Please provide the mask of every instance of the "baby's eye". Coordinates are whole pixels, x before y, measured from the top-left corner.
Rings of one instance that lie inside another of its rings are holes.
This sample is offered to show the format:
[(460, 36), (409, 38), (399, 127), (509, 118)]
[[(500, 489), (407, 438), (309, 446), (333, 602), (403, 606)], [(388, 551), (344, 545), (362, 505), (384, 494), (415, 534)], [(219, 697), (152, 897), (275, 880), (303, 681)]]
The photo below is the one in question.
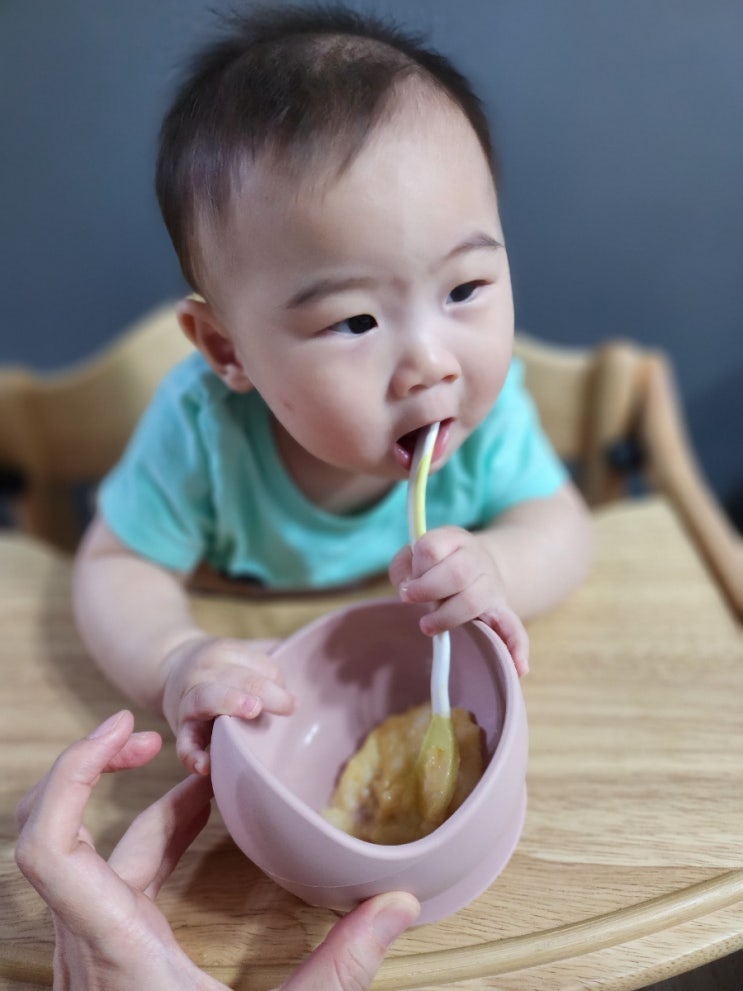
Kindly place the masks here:
[(480, 280), (474, 280), (457, 286), (450, 292), (448, 297), (447, 302), (456, 303), (464, 302), (470, 299), (484, 283)]
[(332, 325), (329, 329), (338, 333), (358, 336), (368, 332), (377, 326), (377, 321), (371, 314), (361, 314), (349, 318)]

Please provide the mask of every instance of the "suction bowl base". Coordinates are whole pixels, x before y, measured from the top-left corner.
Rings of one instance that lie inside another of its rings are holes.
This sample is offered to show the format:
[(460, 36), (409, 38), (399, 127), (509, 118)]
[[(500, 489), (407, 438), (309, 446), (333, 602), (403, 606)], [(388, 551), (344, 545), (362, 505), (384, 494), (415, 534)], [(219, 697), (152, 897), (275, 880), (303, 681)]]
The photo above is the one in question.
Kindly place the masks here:
[[(441, 894), (421, 900), (421, 910), (416, 925), (439, 921), (452, 915), (468, 905), (486, 891), (506, 867), (519, 842), (526, 814), (527, 800), (526, 786), (525, 786), (507, 833), (502, 836), (489, 854), (457, 882)], [(273, 876), (274, 881), (309, 904), (317, 907), (328, 908), (341, 914), (348, 912), (358, 903), (384, 891), (393, 890), (395, 886), (387, 876), (383, 885), (377, 889), (373, 883), (324, 889), (320, 898), (316, 888), (291, 882)], [(402, 881), (399, 886), (402, 890), (411, 890)]]
[(491, 853), (468, 874), (462, 877), (460, 881), (443, 894), (431, 898), (422, 904), (417, 925), (438, 921), (451, 915), (465, 907), (485, 892), (503, 871), (507, 865), (517, 846), (520, 839), (526, 814), (527, 802), (526, 787), (524, 789), (518, 814), (514, 816), (509, 838), (509, 843), (506, 853), (500, 847)]

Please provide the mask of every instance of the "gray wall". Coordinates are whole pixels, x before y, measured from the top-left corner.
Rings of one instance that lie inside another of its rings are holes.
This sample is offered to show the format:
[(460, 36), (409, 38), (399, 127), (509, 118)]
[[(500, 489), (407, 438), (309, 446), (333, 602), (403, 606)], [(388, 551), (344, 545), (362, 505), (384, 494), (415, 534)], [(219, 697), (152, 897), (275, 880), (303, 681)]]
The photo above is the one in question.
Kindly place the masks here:
[[(515, 286), (518, 325), (543, 338), (582, 344), (622, 334), (669, 351), (675, 363), (694, 440), (714, 488), (732, 510), (743, 501), (743, 346), (743, 126), (743, 4), (736, 0), (393, 0), (375, 3), (358, 0), (357, 8), (393, 14), (406, 25), (424, 33), (468, 72), (487, 102), (503, 167), (502, 202)], [(209, 11), (234, 5), (210, 0), (6, 0), (0, 6), (0, 155), (1, 293), (0, 359), (50, 367), (71, 362), (103, 343), (149, 306), (182, 292), (183, 284), (159, 219), (151, 186), (157, 127), (183, 57), (214, 23)]]

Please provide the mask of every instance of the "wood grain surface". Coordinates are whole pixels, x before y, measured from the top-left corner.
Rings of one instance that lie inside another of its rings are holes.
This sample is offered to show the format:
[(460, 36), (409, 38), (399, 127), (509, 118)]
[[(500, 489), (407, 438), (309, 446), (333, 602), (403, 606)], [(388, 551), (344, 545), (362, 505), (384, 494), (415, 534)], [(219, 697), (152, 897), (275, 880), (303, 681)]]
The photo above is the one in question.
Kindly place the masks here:
[[(486, 893), (451, 919), (412, 930), (400, 940), (380, 971), (375, 988), (478, 988), (502, 991), (629, 991), (705, 964), (743, 946), (743, 635), (667, 506), (657, 498), (597, 512), (597, 559), (590, 581), (556, 612), (531, 624), (532, 671), (523, 684), (530, 728), (529, 803), (523, 836), (509, 867)], [(2, 774), (0, 780), (0, 988), (30, 991), (51, 986), (52, 935), (47, 910), (14, 867), (14, 809), (19, 798), (45, 771), (59, 751), (125, 702), (86, 657), (71, 620), (69, 559), (26, 537), (7, 533), (0, 538), (0, 629)], [(332, 913), (308, 907), (270, 882), (234, 847), (216, 813), (158, 899), (184, 948), (200, 966), (236, 990), (272, 988), (320, 941), (333, 921)], [(87, 817), (102, 852), (109, 851), (132, 817), (182, 776), (166, 726), (151, 715), (136, 712), (139, 727), (160, 729), (167, 741), (162, 754), (148, 768), (103, 779)], [(230, 635), (281, 636), (341, 601), (338, 597), (258, 603), (205, 595), (194, 599), (195, 610), (206, 627)]]

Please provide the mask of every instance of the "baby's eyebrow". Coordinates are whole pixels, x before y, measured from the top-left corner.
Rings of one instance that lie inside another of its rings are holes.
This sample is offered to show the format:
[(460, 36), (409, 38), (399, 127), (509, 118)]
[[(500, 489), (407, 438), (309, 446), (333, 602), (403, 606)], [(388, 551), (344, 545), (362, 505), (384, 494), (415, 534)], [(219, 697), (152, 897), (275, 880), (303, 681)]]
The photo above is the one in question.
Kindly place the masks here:
[(285, 305), (285, 309), (294, 309), (337, 293), (357, 289), (369, 289), (374, 282), (371, 278), (359, 276), (348, 276), (335, 278), (329, 277), (316, 280), (301, 288), (294, 294), (290, 298)]
[(499, 249), (504, 247), (503, 243), (487, 233), (481, 232), (476, 232), (457, 245), (445, 256), (444, 261), (448, 261), (452, 258), (464, 253), (475, 250), (486, 249)]
[[(368, 276), (352, 276), (326, 277), (318, 279), (302, 287), (288, 299), (283, 308), (289, 310), (296, 309), (340, 292), (373, 288), (374, 280)], [(457, 245), (442, 259), (440, 264), (444, 264), (457, 256), (474, 250), (503, 248), (503, 244), (492, 236), (483, 232), (476, 232)]]

